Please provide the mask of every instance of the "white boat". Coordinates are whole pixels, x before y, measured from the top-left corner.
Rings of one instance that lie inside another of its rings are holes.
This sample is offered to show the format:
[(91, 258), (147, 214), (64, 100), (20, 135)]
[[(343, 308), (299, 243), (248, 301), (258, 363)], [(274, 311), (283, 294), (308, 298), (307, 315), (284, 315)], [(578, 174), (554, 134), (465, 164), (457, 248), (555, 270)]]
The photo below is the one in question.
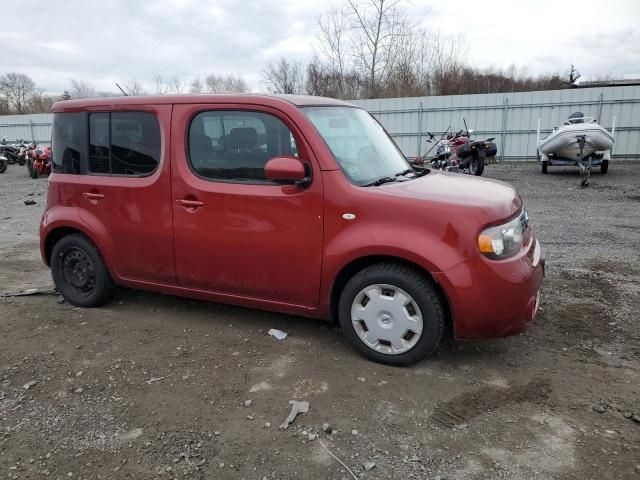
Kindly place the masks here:
[(600, 172), (606, 175), (614, 140), (615, 126), (610, 133), (603, 127), (597, 123), (595, 118), (584, 116), (582, 112), (574, 112), (567, 120), (562, 127), (553, 129), (552, 133), (544, 139), (540, 139), (540, 124), (538, 120), (538, 159), (541, 163), (542, 173), (546, 175), (548, 166), (559, 165), (572, 165), (580, 167), (583, 187), (587, 185), (592, 166), (600, 166)]

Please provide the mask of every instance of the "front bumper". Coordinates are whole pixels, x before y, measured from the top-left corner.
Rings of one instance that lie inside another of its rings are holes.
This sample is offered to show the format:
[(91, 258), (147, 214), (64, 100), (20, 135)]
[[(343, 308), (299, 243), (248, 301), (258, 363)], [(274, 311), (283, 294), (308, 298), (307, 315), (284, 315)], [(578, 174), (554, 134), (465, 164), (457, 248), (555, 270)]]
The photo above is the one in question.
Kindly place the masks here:
[(496, 261), (488, 259), (480, 255), (473, 259), (459, 264), (446, 271), (435, 275), (436, 279), (444, 289), (450, 305), (453, 322), (454, 334), (457, 339), (473, 339), (501, 337), (516, 334), (524, 330), (529, 322), (534, 319), (539, 305), (541, 284), (545, 273), (545, 263), (544, 252), (538, 241), (532, 235), (529, 247), (510, 259)]

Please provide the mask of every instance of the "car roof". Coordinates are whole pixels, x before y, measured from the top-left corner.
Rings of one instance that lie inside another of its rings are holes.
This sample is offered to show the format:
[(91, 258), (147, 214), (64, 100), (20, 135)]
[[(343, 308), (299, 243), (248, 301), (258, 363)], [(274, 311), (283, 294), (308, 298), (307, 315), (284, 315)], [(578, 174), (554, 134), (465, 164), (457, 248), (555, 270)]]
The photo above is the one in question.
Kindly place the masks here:
[(256, 104), (274, 106), (283, 103), (291, 104), (299, 107), (308, 106), (340, 106), (357, 107), (345, 101), (325, 97), (302, 95), (268, 94), (187, 94), (185, 95), (130, 96), (98, 97), (100, 98), (69, 100), (57, 102), (53, 105), (53, 112), (76, 111), (85, 107), (90, 107), (128, 105), (188, 104), (222, 104), (226, 103), (243, 104)]

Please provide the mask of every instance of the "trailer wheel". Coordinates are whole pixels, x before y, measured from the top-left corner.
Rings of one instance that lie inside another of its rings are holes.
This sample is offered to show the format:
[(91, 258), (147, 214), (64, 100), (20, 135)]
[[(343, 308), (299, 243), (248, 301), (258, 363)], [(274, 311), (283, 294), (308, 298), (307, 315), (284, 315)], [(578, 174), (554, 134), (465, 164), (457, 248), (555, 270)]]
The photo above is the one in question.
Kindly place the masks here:
[(600, 173), (603, 174), (607, 174), (609, 165), (609, 161), (607, 160), (602, 160), (600, 167)]
[(547, 174), (547, 172), (548, 162), (544, 161), (541, 164), (541, 168), (542, 174)]

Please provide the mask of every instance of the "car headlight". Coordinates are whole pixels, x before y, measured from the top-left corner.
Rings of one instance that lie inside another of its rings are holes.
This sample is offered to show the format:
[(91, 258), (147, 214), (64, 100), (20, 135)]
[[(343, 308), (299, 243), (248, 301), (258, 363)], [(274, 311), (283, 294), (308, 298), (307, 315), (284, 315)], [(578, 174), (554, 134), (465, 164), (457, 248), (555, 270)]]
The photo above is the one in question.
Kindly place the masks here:
[(525, 232), (528, 226), (528, 215), (525, 209), (521, 214), (516, 217), (505, 224), (492, 227), (486, 229), (478, 236), (478, 245), (481, 252), (486, 256), (493, 259), (501, 259), (510, 257), (519, 251), (523, 242)]

